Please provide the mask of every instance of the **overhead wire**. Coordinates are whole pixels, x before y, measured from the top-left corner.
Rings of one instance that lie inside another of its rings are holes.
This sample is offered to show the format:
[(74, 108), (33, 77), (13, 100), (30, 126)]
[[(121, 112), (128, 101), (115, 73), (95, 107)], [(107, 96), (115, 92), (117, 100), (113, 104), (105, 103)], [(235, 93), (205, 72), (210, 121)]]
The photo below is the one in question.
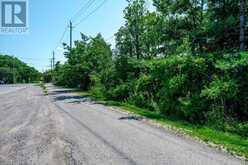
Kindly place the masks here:
[(96, 2), (96, 0), (91, 0), (87, 1), (84, 5), (83, 3), (83, 6), (78, 9), (80, 10), (76, 10), (78, 11), (74, 14), (73, 15), (70, 19), (71, 20), (73, 20), (80, 16), (82, 11), (84, 11), (88, 10), (88, 8), (92, 5), (93, 5), (94, 2)]
[[(95, 0), (90, 0), (85, 3), (83, 3), (83, 5), (78, 11), (77, 9), (77, 13), (76, 11), (71, 18), (71, 20), (72, 20), (79, 16), (82, 11), (86, 10), (95, 2), (97, 1)], [(62, 34), (62, 35), (59, 40), (57, 44), (56, 43), (55, 51), (59, 46), (61, 43), (62, 45), (62, 42), (68, 30), (68, 25), (66, 25), (65, 29)]]
[(64, 38), (68, 29), (68, 24), (65, 28), (65, 30), (63, 32), (61, 37), (60, 38), (60, 39), (57, 44), (55, 48), (55, 50), (60, 46), (58, 45), (62, 44)]
[[(93, 6), (92, 5), (96, 4), (97, 0), (89, 0), (85, 3), (83, 3), (82, 7), (78, 10), (73, 15), (70, 20), (75, 20), (82, 15), (84, 15), (86, 11), (88, 11), (89, 8)], [(74, 25), (74, 29), (75, 28), (90, 17), (92, 15), (100, 9), (107, 1), (108, 0), (103, 0), (100, 4), (95, 7), (91, 12), (84, 17), (78, 22)], [(64, 38), (69, 28), (68, 29), (68, 25), (66, 25), (65, 29), (62, 34), (62, 35), (59, 40), (55, 48), (55, 51), (59, 46), (61, 44), (62, 44)]]
[(76, 27), (86, 20), (97, 11), (107, 2), (107, 0), (103, 0), (97, 7), (96, 5), (96, 8), (84, 17), (77, 23), (73, 26)]

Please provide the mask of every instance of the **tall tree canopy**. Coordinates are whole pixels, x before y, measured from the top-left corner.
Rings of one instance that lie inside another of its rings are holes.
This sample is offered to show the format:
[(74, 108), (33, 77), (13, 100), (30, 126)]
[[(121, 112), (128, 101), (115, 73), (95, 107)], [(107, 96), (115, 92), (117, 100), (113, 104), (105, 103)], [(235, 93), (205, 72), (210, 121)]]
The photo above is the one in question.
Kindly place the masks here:
[(0, 81), (4, 81), (6, 83), (29, 83), (33, 82), (38, 81), (40, 80), (41, 74), (34, 68), (29, 66), (18, 59), (17, 58), (5, 55), (0, 55)]
[(150, 11), (147, 7), (145, 0), (128, 0), (128, 4), (124, 11), (125, 24), (121, 27), (115, 35), (116, 44), (113, 52), (100, 34), (95, 37), (89, 37), (82, 34), (81, 40), (77, 41), (72, 49), (65, 45), (67, 62), (62, 65), (57, 63), (54, 74), (56, 84), (81, 88), (88, 91), (95, 96), (107, 99), (126, 102), (152, 111), (156, 111), (164, 115), (171, 115), (197, 124), (207, 124), (222, 130), (229, 131), (248, 136), (247, 128), (248, 116), (248, 88), (247, 84), (248, 78), (248, 53), (243, 51), (248, 48), (248, 37), (246, 0), (153, 0), (154, 10)]

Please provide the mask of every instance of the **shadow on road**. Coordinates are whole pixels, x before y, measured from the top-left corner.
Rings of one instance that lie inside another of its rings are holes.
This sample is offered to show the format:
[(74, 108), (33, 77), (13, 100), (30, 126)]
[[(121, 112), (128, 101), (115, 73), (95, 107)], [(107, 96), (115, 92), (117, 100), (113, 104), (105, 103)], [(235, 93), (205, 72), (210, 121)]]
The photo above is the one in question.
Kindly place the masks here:
[(119, 120), (133, 120), (140, 121), (144, 119), (143, 117), (139, 116), (128, 116), (124, 117), (120, 117)]
[(91, 101), (90, 98), (79, 96), (73, 96), (69, 95), (71, 96), (61, 95), (63, 96), (54, 96), (54, 100), (55, 102), (60, 101), (66, 101), (68, 103), (78, 103), (78, 104), (82, 102), (87, 102)]
[(76, 92), (80, 91), (79, 90), (73, 89), (68, 89), (64, 90), (54, 90), (50, 92), (49, 91), (49, 95), (55, 95), (62, 94), (66, 94)]
[(51, 96), (52, 97), (54, 102), (56, 102), (60, 101), (70, 103), (79, 104), (83, 102), (91, 102), (91, 99), (85, 96), (78, 96), (74, 93), (76, 92), (80, 92), (79, 91), (78, 89), (62, 89), (54, 87), (50, 87), (49, 89), (48, 87), (48, 96)]

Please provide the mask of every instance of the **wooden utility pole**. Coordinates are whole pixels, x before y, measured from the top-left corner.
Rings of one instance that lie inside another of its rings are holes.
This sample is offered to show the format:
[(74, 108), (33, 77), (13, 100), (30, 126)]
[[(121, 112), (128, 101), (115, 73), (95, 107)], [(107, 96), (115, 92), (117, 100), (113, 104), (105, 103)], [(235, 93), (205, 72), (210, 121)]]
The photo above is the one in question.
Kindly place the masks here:
[(51, 63), (51, 68), (52, 78), (52, 82), (56, 81), (55, 80), (54, 76), (55, 70), (55, 53), (53, 50), (52, 54)]
[(72, 29), (73, 31), (72, 21), (70, 21), (70, 26), (69, 24), (70, 32), (70, 49), (72, 49)]
[(52, 65), (53, 61), (52, 63), (52, 58), (50, 58), (50, 67), (52, 72), (53, 68), (53, 63)]
[(55, 69), (55, 52), (53, 51), (52, 64), (53, 69)]

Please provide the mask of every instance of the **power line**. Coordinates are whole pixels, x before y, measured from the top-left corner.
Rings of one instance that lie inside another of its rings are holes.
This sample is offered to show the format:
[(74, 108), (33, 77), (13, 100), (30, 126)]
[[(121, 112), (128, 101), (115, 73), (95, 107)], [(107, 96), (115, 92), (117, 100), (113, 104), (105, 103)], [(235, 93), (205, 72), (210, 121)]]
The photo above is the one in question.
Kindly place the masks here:
[[(95, 3), (97, 1), (95, 0), (89, 0), (71, 17), (71, 21), (72, 20), (79, 16), (82, 11), (87, 11), (89, 7)], [(93, 14), (101, 7), (102, 7), (107, 0), (104, 0), (101, 4), (97, 6), (94, 10), (80, 20), (75, 26), (75, 27), (82, 23), (85, 20)], [(63, 32), (61, 37), (55, 48), (56, 50), (62, 42), (67, 32), (68, 28), (68, 26), (66, 26), (64, 31)], [(72, 36), (71, 32), (72, 28), (72, 22), (70, 22), (70, 36), (71, 36)], [(72, 38), (70, 37), (70, 47), (72, 45), (71, 42)]]
[(62, 42), (65, 36), (68, 29), (68, 26), (66, 24), (65, 30), (64, 30), (60, 39), (55, 48), (56, 50)]
[[(74, 18), (78, 17), (81, 12), (85, 9), (87, 10), (95, 1), (96, 3), (96, 0), (90, 0), (86, 2), (76, 13), (72, 16), (70, 20), (73, 20)], [(66, 26), (64, 31), (63, 32), (61, 37), (55, 48), (56, 49), (58, 48), (61, 43), (62, 45), (62, 42), (65, 36), (68, 29), (68, 26)], [(72, 30), (71, 32), (72, 28), (72, 22), (70, 21), (70, 27), (69, 25), (70, 29), (70, 35), (71, 37), (72, 35)], [(72, 39), (70, 36), (70, 46), (72, 45)]]
[(84, 21), (86, 20), (98, 10), (107, 2), (107, 0), (103, 0), (102, 3), (99, 4), (94, 10), (84, 17), (77, 23), (75, 24), (75, 28), (76, 27)]
[(39, 62), (40, 61), (45, 60), (45, 57), (44, 59), (38, 58), (40, 59), (36, 58), (38, 59), (34, 58), (30, 58), (22, 57), (17, 56), (17, 58), (24, 60), (35, 61)]
[[(70, 48), (72, 48), (72, 31), (73, 27), (72, 24), (72, 20), (78, 17), (82, 11), (87, 11), (91, 5), (92, 5), (96, 2), (98, 1), (95, 0), (89, 0), (71, 17), (71, 20), (69, 25), (70, 33)], [(103, 0), (102, 3), (101, 3), (91, 12), (80, 20), (74, 27), (78, 26), (80, 24), (84, 21), (89, 17), (92, 15), (98, 10), (105, 4), (107, 0)], [(66, 26), (64, 31), (63, 32), (61, 37), (55, 48), (56, 50), (62, 42), (68, 30), (68, 26)]]
[(75, 17), (75, 20), (78, 16), (79, 17), (81, 12), (83, 11), (87, 11), (88, 8), (93, 4), (95, 4), (93, 3), (97, 1), (95, 0), (90, 0), (86, 2), (76, 13), (72, 16), (70, 20), (74, 20)]

